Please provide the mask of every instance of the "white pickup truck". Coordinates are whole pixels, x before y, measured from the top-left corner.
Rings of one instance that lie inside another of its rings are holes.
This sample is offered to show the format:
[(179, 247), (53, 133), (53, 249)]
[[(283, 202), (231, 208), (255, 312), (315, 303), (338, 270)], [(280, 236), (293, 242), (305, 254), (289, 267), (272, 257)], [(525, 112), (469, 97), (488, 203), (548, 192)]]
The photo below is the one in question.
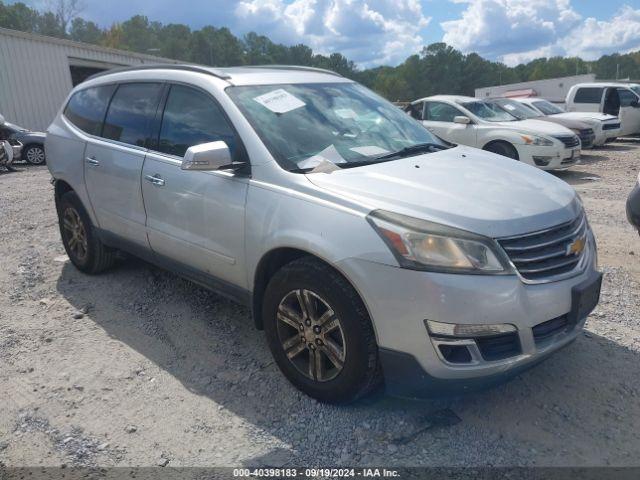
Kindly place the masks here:
[(616, 116), (620, 119), (621, 125), (620, 135), (623, 136), (640, 134), (640, 84), (634, 84), (604, 82), (600, 83), (584, 83), (575, 85), (569, 90), (566, 100), (566, 110), (570, 112), (598, 112)]

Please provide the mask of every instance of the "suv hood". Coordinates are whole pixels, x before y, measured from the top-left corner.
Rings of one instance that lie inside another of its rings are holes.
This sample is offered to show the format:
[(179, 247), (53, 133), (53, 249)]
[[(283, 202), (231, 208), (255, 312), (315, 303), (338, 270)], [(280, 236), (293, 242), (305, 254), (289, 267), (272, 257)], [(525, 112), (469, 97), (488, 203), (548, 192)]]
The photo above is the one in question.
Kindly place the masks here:
[(508, 122), (496, 122), (491, 125), (496, 125), (505, 126), (523, 133), (540, 134), (555, 136), (573, 135), (573, 132), (560, 125), (552, 123), (547, 121), (531, 119)]
[(346, 197), (372, 210), (382, 209), (455, 227), (494, 238), (525, 233), (543, 229), (575, 219), (580, 208), (575, 191), (563, 181), (534, 167), (494, 154), (473, 148), (460, 146), (450, 149), (388, 162), (324, 173), (307, 174), (307, 178), (316, 186), (330, 191), (338, 197)]

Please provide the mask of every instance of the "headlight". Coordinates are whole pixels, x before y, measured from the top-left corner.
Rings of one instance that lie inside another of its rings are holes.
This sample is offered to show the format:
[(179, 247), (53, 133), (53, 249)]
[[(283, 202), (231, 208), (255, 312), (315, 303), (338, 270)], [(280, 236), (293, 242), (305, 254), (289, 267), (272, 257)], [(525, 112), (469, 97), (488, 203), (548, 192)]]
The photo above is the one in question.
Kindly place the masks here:
[(521, 137), (525, 143), (529, 145), (542, 146), (553, 146), (553, 141), (547, 138), (540, 136), (524, 134), (520, 134)]
[(402, 267), (418, 270), (425, 270), (455, 273), (477, 273), (490, 274), (505, 273), (509, 270), (508, 263), (494, 241), (488, 238), (458, 229), (386, 211), (376, 210), (368, 215), (368, 220), (390, 249)]

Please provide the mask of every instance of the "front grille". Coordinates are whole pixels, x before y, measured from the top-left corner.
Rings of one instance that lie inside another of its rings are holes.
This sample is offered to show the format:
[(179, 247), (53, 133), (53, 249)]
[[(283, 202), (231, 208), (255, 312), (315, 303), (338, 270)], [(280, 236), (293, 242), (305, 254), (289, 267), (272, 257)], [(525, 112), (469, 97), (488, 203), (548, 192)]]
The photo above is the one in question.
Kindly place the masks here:
[(579, 131), (579, 135), (581, 143), (583, 148), (589, 148), (592, 144), (594, 140), (595, 136), (594, 130), (590, 128), (588, 129), (582, 129)]
[(570, 135), (572, 136), (566, 135), (568, 136), (559, 136), (553, 137), (560, 141), (564, 144), (566, 148), (573, 148), (579, 146), (580, 142), (579, 138), (575, 135)]
[(569, 331), (573, 328), (573, 324), (570, 323), (566, 315), (564, 315), (536, 325), (532, 329), (533, 336), (536, 344), (538, 346), (542, 345), (555, 336), (562, 333)]
[(603, 126), (603, 130), (606, 130), (619, 129), (621, 125), (620, 123), (604, 123)]
[(548, 229), (517, 236), (499, 239), (499, 242), (522, 277), (532, 281), (544, 281), (553, 277), (571, 272), (576, 268), (582, 257), (584, 251), (587, 234), (587, 224), (584, 211), (575, 220)]
[(493, 361), (500, 360), (518, 355), (521, 353), (521, 348), (517, 332), (512, 332), (508, 333), (487, 337), (476, 337), (476, 342), (482, 356), (485, 361)]

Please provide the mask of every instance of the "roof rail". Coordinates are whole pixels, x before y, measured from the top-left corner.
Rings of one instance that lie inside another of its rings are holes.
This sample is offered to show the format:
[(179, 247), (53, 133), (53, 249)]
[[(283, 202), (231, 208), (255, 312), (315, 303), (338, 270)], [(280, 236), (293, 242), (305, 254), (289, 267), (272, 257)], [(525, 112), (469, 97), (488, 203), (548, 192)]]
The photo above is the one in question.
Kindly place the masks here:
[(143, 65), (125, 67), (119, 67), (94, 74), (87, 78), (86, 80), (98, 78), (109, 74), (133, 71), (163, 69), (174, 70), (189, 71), (211, 75), (221, 79), (229, 79), (232, 77), (227, 73), (218, 69), (196, 65), (176, 64), (145, 64)]
[(269, 69), (295, 70), (316, 72), (330, 74), (336, 76), (343, 77), (340, 74), (331, 70), (313, 67), (308, 66), (288, 65), (244, 65), (243, 68)]

